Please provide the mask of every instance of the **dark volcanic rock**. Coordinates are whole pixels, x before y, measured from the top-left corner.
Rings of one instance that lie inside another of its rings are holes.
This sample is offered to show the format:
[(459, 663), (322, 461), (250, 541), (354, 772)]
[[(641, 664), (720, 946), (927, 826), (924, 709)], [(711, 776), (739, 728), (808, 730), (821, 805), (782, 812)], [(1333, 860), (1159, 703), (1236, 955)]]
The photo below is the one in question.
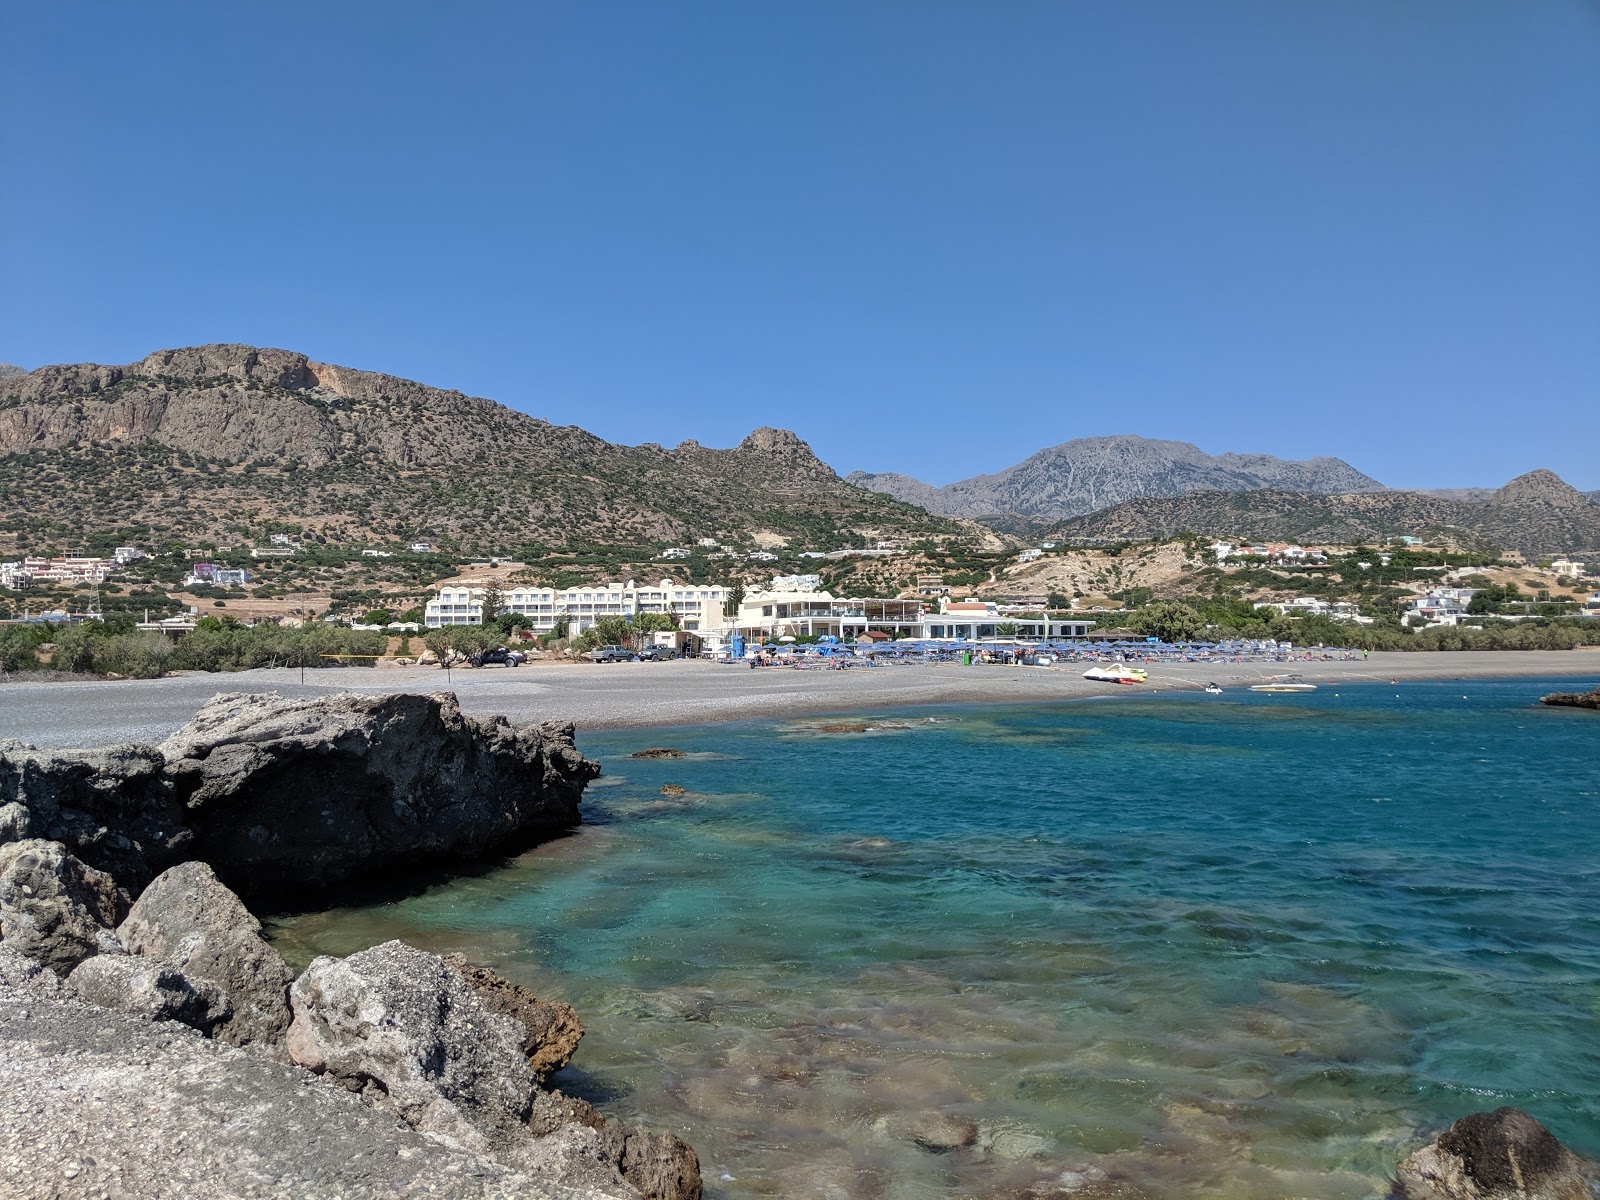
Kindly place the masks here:
[[(39, 837), (63, 843), (77, 859), (111, 874), (124, 886), (137, 892), (159, 871), (185, 857), (190, 836), (183, 827), (183, 813), (163, 772), (165, 759), (149, 746), (128, 745), (89, 750), (41, 750), (13, 740), (0, 741), (0, 804), (7, 815), (0, 819), (0, 841), (23, 837)], [(25, 820), (10, 807), (19, 804), (27, 815)]]
[(203, 981), (223, 996), (227, 1013), (204, 1028), (225, 1042), (240, 1046), (281, 1047), (290, 1022), (288, 989), (293, 977), (279, 953), (262, 938), (260, 923), (203, 862), (189, 862), (165, 871), (143, 892), (118, 930), (120, 940), (131, 954), (177, 970), (190, 980)]
[(685, 757), (687, 753), (680, 749), (663, 747), (652, 747), (633, 752), (630, 757), (640, 759), (673, 759)]
[(0, 1194), (11, 1200), (47, 1200), (99, 1196), (130, 1200), (222, 1196), (278, 1200), (337, 1197), (349, 1200), (425, 1197), (435, 1200), (617, 1200), (630, 1195), (629, 1188), (571, 1190), (417, 1134), (396, 1119), (303, 1071), (238, 1051), (174, 1023), (154, 1023), (65, 999), (16, 993), (0, 990), (0, 1172)]
[(1456, 1122), (1430, 1145), (1407, 1157), (1398, 1168), (1395, 1195), (1406, 1200), (1591, 1200), (1591, 1176), (1584, 1164), (1529, 1114), (1510, 1106), (1490, 1112), (1473, 1114)]
[(286, 699), (273, 695), (219, 694), (160, 748), (196, 839), (193, 856), (210, 862), (225, 881), (241, 892), (290, 893), (388, 869), (472, 856), (576, 826), (582, 789), (600, 768), (577, 753), (571, 725), (513, 726), (504, 719), (463, 716), (452, 694), (339, 695), (310, 699)]
[(71, 857), (60, 843), (35, 839), (0, 844), (0, 935), (8, 947), (63, 975), (100, 949), (100, 935), (117, 923), (126, 910), (126, 899), (110, 876)]
[(533, 1072), (539, 1077), (567, 1066), (584, 1033), (584, 1027), (575, 1010), (568, 1004), (541, 1000), (530, 991), (501, 977), (490, 968), (467, 962), (461, 955), (448, 955), (442, 960), (469, 984), (479, 1000), (488, 1010), (512, 1018), (522, 1031), (522, 1049)]
[(1600, 710), (1600, 687), (1586, 693), (1554, 693), (1545, 695), (1540, 698), (1542, 704), (1554, 706), (1573, 707)]

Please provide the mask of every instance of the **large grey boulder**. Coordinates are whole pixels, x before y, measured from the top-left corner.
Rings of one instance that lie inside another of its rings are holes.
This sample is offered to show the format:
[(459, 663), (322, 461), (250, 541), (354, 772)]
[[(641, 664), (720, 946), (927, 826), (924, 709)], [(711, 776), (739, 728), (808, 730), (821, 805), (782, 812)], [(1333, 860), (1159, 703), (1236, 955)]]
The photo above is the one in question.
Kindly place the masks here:
[(103, 954), (85, 960), (70, 973), (65, 982), (68, 990), (87, 1002), (147, 1019), (177, 1021), (209, 1035), (232, 1014), (227, 997), (213, 983), (189, 978), (176, 969), (126, 955)]
[(466, 1148), (486, 1153), (522, 1140), (534, 1092), (534, 1078), (523, 1053), (521, 1029), (511, 1018), (488, 1011), (464, 979), (435, 956), (393, 940), (344, 959), (318, 957), (294, 983), (290, 993), (294, 1017), (286, 1040), (292, 1061), (338, 1081), (395, 1112), (416, 1129), (443, 1136)]
[(0, 937), (10, 947), (62, 975), (100, 950), (100, 935), (119, 921), (126, 909), (126, 899), (110, 876), (84, 864), (69, 854), (62, 844), (37, 838), (0, 844)]
[(1532, 1116), (1511, 1106), (1490, 1112), (1476, 1113), (1457, 1121), (1434, 1141), (1406, 1158), (1398, 1167), (1395, 1194), (1405, 1200), (1592, 1200), (1593, 1172)]
[(164, 776), (165, 758), (151, 746), (126, 745), (84, 750), (41, 750), (9, 739), (0, 740), (0, 842), (29, 836), (62, 842), (77, 859), (113, 875), (123, 886), (137, 892), (160, 870), (186, 856), (189, 839), (170, 781)]
[(336, 695), (309, 699), (238, 693), (215, 696), (190, 723), (160, 746), (170, 778), (196, 839), (192, 856), (210, 862), (223, 880), (242, 893), (273, 892), (300, 897), (306, 888), (330, 885), (354, 876), (472, 856), (555, 833), (578, 824), (582, 789), (600, 768), (577, 753), (571, 725), (512, 726), (504, 717), (468, 718), (451, 694)]
[(253, 1200), (412, 1200), (637, 1200), (630, 1187), (573, 1189), (421, 1136), (401, 1122), (307, 1072), (229, 1047), (178, 1024), (152, 1022), (67, 999), (18, 994), (0, 984), (0, 1190), (7, 1200), (63, 1200), (76, 1197), (115, 1197), (119, 1200), (168, 1200), (172, 1197), (238, 1197)]
[(217, 989), (226, 1001), (227, 1014), (210, 1027), (215, 1036), (233, 1045), (256, 1047), (279, 1053), (290, 1022), (288, 989), (293, 976), (277, 951), (262, 938), (260, 923), (204, 862), (188, 862), (166, 870), (143, 891), (117, 932), (122, 943), (131, 954), (177, 970), (190, 980), (202, 981)]
[(540, 1078), (567, 1065), (584, 1033), (584, 1028), (575, 1010), (563, 1002), (541, 1000), (530, 990), (505, 979), (489, 967), (471, 963), (459, 955), (445, 955), (442, 961), (466, 981), (489, 1011), (510, 1017), (517, 1023), (522, 1035), (521, 1045), (531, 1070)]

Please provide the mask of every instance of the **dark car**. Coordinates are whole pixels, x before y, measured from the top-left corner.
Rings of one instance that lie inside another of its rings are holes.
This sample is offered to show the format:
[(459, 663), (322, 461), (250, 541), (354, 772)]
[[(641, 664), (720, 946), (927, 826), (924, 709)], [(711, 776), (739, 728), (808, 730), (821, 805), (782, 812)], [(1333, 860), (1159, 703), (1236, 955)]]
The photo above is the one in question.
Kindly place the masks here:
[(486, 650), (473, 657), (472, 662), (474, 666), (479, 667), (490, 665), (504, 665), (508, 667), (514, 667), (524, 661), (525, 657), (521, 652), (511, 650), (506, 647), (500, 647), (494, 649)]
[(631, 661), (635, 656), (632, 652), (620, 646), (612, 645), (607, 645), (598, 648), (590, 652), (588, 656), (592, 662), (601, 663)]
[(664, 661), (678, 657), (677, 652), (672, 648), (660, 646), (650, 646), (642, 649), (638, 652), (637, 657), (640, 661)]

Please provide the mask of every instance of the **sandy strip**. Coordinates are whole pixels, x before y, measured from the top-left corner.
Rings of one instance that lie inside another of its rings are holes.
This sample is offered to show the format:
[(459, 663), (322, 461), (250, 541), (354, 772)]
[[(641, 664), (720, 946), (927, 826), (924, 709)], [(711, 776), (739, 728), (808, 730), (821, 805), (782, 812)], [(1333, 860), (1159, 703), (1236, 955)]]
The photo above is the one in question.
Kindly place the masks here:
[(727, 666), (698, 661), (596, 665), (585, 663), (466, 669), (352, 667), (305, 671), (278, 669), (229, 674), (184, 674), (153, 681), (15, 682), (0, 684), (0, 736), (51, 746), (85, 746), (161, 739), (182, 725), (206, 699), (220, 691), (244, 691), (307, 695), (344, 691), (455, 691), (465, 711), (482, 714), (502, 713), (514, 720), (571, 720), (581, 728), (643, 727), (858, 711), (922, 704), (1042, 702), (1088, 696), (1144, 695), (1203, 687), (1207, 681), (1238, 687), (1294, 670), (1312, 682), (1531, 677), (1565, 677), (1572, 689), (1600, 684), (1600, 649), (1578, 651), (1375, 653), (1365, 661), (1223, 664), (1191, 663), (1153, 666), (1148, 684), (1126, 687), (1083, 680), (1081, 664), (1052, 668), (939, 665), (808, 671)]

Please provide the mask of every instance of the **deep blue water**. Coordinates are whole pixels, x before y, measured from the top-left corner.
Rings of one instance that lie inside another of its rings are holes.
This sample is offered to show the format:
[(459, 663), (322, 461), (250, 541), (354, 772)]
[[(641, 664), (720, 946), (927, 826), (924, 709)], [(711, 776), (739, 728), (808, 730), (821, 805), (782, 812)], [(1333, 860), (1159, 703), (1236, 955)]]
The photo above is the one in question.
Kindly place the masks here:
[[(591, 1034), (559, 1084), (687, 1137), (699, 1148), (713, 1195), (1000, 1196), (1047, 1179), (1064, 1194), (1119, 1183), (1147, 1196), (1367, 1196), (1381, 1194), (1394, 1162), (1432, 1129), (1466, 1112), (1512, 1103), (1528, 1109), (1577, 1150), (1600, 1152), (1600, 716), (1536, 706), (1539, 693), (1596, 681), (1509, 680), (1326, 687), (1311, 696), (1185, 695), (1020, 707), (966, 707), (589, 735), (580, 743), (607, 771), (586, 804), (594, 824), (501, 870), (393, 904), (298, 918), (277, 930), (290, 955), (351, 951), (387, 935), (466, 951), (581, 1009)], [(655, 762), (628, 756), (650, 744), (683, 748), (689, 757)], [(934, 1154), (919, 1137), (973, 1144)]]

